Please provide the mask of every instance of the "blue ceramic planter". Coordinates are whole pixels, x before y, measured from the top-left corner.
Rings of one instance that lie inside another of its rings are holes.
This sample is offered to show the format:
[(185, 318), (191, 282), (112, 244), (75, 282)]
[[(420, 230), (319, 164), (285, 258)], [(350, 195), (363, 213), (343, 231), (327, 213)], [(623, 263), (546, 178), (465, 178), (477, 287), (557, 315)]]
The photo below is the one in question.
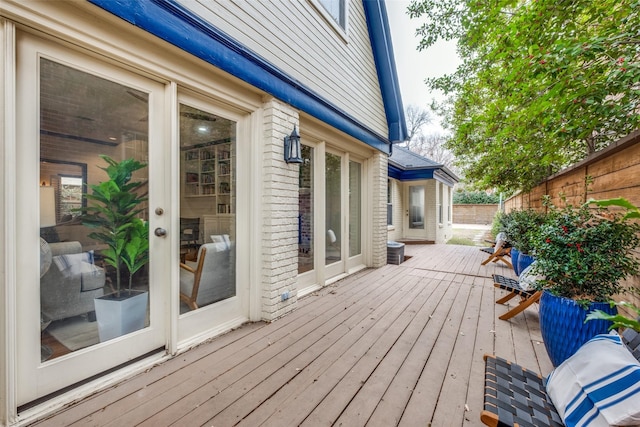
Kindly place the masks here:
[(511, 257), (511, 261), (514, 271), (515, 272), (517, 276), (519, 276), (518, 265), (518, 261), (520, 254), (519, 250), (518, 250), (514, 247), (513, 246), (510, 252)]
[(548, 355), (555, 368), (572, 355), (587, 341), (598, 334), (607, 333), (612, 322), (601, 320), (592, 320), (585, 323), (585, 319), (588, 313), (594, 310), (601, 310), (611, 314), (617, 314), (617, 307), (612, 307), (607, 303), (592, 303), (587, 310), (583, 309), (573, 300), (556, 296), (545, 290), (540, 300), (539, 317), (541, 333)]
[(528, 267), (533, 263), (534, 259), (534, 257), (528, 254), (521, 253), (520, 252), (517, 260), (518, 268), (517, 272), (518, 276)]

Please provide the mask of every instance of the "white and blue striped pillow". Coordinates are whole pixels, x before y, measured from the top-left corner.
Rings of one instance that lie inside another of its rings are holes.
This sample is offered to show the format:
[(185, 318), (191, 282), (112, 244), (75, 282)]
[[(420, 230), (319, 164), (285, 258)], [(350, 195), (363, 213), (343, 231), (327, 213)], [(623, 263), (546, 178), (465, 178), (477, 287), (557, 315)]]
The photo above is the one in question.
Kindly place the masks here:
[(640, 424), (640, 364), (623, 344), (616, 333), (605, 335), (598, 335), (586, 343), (572, 356), (555, 369), (549, 376), (546, 388), (557, 410), (567, 426), (601, 426), (636, 425)]

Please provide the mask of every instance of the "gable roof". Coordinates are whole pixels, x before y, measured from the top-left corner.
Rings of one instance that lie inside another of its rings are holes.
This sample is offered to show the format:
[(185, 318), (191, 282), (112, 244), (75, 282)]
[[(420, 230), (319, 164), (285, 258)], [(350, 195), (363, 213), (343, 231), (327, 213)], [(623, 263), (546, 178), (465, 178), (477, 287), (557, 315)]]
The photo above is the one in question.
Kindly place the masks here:
[(435, 179), (449, 186), (454, 186), (460, 179), (444, 165), (436, 162), (400, 146), (395, 146), (389, 159), (388, 172), (389, 177), (402, 181), (408, 181), (430, 179)]
[(383, 137), (306, 86), (214, 26), (173, 0), (140, 1), (136, 0), (87, 0), (93, 4), (205, 61), (262, 90), (306, 113), (381, 151), (389, 153), (391, 143), (402, 141), (406, 138), (406, 127), (399, 90), (386, 11), (383, 0), (363, 0), (380, 85), (387, 119), (388, 135)]

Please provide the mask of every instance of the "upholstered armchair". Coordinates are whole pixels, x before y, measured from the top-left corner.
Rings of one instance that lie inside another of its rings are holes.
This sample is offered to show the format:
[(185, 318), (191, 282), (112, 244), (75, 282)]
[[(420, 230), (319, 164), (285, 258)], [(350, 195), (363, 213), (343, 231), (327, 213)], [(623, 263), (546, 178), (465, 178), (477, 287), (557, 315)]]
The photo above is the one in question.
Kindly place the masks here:
[(180, 299), (193, 310), (206, 305), (231, 297), (236, 294), (235, 283), (234, 258), (233, 254), (235, 249), (233, 245), (225, 242), (203, 244), (199, 249), (196, 261), (186, 261), (180, 264)]
[(52, 258), (52, 262), (46, 273), (41, 277), (41, 311), (44, 319), (52, 321), (89, 313), (94, 311), (94, 298), (102, 296), (104, 292), (103, 287), (105, 283), (105, 270), (93, 263), (93, 252), (83, 252), (80, 242), (73, 242), (49, 243)]

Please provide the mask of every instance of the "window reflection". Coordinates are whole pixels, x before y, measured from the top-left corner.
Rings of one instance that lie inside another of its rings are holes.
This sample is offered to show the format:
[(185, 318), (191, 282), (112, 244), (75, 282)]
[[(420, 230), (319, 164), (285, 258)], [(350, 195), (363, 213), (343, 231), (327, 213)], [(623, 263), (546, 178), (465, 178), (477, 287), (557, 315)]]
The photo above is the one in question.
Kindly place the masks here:
[(313, 179), (314, 171), (314, 149), (308, 146), (302, 145), (302, 154), (303, 162), (300, 166), (299, 171), (299, 196), (298, 205), (299, 209), (298, 228), (298, 274), (313, 270), (314, 266), (314, 208), (313, 199), (314, 195), (313, 191), (314, 183)]
[(181, 190), (180, 205), (180, 287), (181, 313), (186, 313), (236, 295), (235, 270), (235, 225), (236, 181), (235, 164), (236, 122), (188, 105), (180, 104), (180, 136), (181, 158), (180, 185)]
[[(119, 280), (127, 283), (130, 276), (132, 290), (144, 295), (145, 303), (139, 311), (141, 323), (136, 323), (136, 329), (148, 326), (148, 264), (142, 263), (132, 270), (120, 258), (109, 256), (110, 245), (93, 233), (97, 229), (88, 227), (86, 207), (93, 202), (85, 196), (92, 193), (91, 187), (110, 179), (104, 169), (107, 165), (101, 156), (105, 155), (117, 162), (130, 159), (146, 165), (148, 148), (147, 142), (149, 109), (148, 94), (127, 86), (42, 58), (40, 62), (40, 176), (41, 194), (49, 193), (55, 195), (48, 201), (41, 196), (40, 250), (41, 254), (40, 305), (41, 315), (41, 361), (49, 360), (129, 332), (126, 328), (121, 328), (113, 335), (104, 335), (101, 328), (109, 322), (96, 313), (96, 302), (113, 293)], [(130, 178), (141, 184), (133, 190), (142, 201), (148, 191), (148, 170), (146, 166), (135, 171)], [(136, 206), (131, 221), (144, 226), (148, 217), (146, 201)], [(48, 210), (55, 211), (53, 222), (42, 222)], [(148, 233), (140, 234), (144, 241), (148, 241)], [(120, 263), (120, 275), (117, 274), (116, 262)], [(143, 247), (138, 254), (144, 256), (145, 251)]]

